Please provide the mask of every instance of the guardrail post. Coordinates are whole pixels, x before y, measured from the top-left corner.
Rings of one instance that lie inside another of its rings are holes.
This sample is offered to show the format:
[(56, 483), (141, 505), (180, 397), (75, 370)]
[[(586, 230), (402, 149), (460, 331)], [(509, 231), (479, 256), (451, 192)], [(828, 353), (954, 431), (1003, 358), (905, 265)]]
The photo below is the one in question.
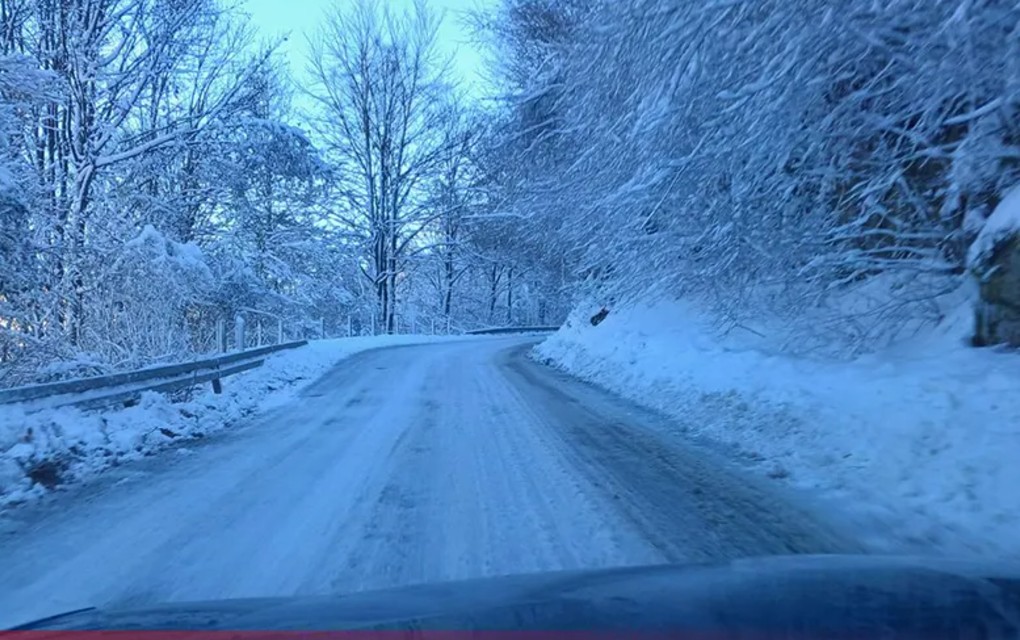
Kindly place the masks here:
[(234, 346), (235, 350), (240, 351), (244, 350), (246, 344), (245, 339), (245, 323), (244, 318), (240, 315), (235, 316), (234, 339)]
[(216, 343), (215, 347), (218, 352), (223, 353), (227, 352), (227, 347), (226, 324), (224, 318), (219, 318), (216, 323)]
[[(228, 349), (227, 345), (226, 324), (224, 318), (218, 318), (216, 326), (216, 348), (221, 353), (225, 353)], [(215, 378), (211, 381), (214, 394), (221, 394), (223, 389), (221, 379)]]
[(278, 319), (277, 334), (277, 344), (284, 344), (284, 323), (282, 318)]

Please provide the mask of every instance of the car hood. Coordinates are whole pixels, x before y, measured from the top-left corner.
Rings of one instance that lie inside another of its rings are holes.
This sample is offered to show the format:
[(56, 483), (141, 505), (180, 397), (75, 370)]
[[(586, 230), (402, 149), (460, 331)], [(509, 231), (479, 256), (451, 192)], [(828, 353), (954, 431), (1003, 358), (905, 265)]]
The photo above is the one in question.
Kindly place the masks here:
[[(504, 577), (427, 585), (330, 597), (241, 600), (163, 605), (129, 610), (87, 609), (23, 625), (17, 630), (220, 630), (260, 632), (290, 630), (487, 630), (500, 631), (627, 630), (738, 633), (743, 637), (820, 637), (825, 636), (943, 638), (981, 630), (981, 637), (1020, 638), (1020, 567), (994, 563), (863, 556), (793, 556), (742, 560), (721, 564), (639, 567)], [(33, 640), (40, 640), (49, 634), (33, 634)]]

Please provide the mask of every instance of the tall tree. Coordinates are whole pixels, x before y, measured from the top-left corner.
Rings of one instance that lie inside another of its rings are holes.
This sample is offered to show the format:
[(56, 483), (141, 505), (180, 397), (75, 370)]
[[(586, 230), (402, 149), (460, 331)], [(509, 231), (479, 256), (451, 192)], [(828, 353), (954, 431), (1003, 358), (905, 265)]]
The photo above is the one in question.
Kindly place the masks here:
[(247, 18), (217, 0), (3, 0), (0, 4), (0, 284), (0, 374), (6, 381), (74, 374), (75, 366), (56, 367), (59, 360), (91, 367), (127, 367), (213, 348), (216, 322), (235, 312), (286, 319), (294, 329), (341, 315), (351, 281), (331, 249), (344, 246), (322, 222), (321, 191), (327, 174), (307, 136), (289, 124), (286, 83), (272, 59), (273, 45), (259, 46)]
[(427, 226), (429, 214), (424, 205), (424, 187), (447, 152), (442, 133), (447, 120), (443, 79), (444, 68), (436, 48), (438, 21), (420, 0), (405, 11), (393, 10), (392, 5), (374, 0), (358, 0), (337, 4), (328, 16), (324, 27), (313, 41), (310, 70), (315, 82), (310, 94), (317, 105), (317, 129), (336, 165), (336, 190), (342, 201), (335, 217), (363, 246), (362, 272), (374, 289), (383, 330), (390, 332), (397, 330), (398, 293), (410, 248)]
[(510, 124), (503, 138), (520, 166), (505, 177), (515, 210), (529, 212), (529, 224), (517, 227), (523, 237), (548, 238), (567, 260), (575, 290), (602, 297), (645, 295), (650, 290), (695, 298), (732, 325), (770, 316), (791, 345), (855, 350), (873, 347), (902, 329), (940, 318), (935, 297), (960, 285), (965, 248), (974, 231), (963, 222), (980, 218), (1018, 178), (1016, 152), (1018, 65), (1014, 62), (1020, 13), (1015, 3), (991, 0), (961, 2), (894, 1), (707, 3), (659, 0), (577, 3), (546, 0), (506, 0), (491, 30), (504, 57)]
[[(229, 111), (246, 87), (248, 78), (265, 60), (242, 60), (245, 54), (211, 46), (207, 37), (223, 20), (223, 11), (213, 0), (187, 0), (171, 3), (148, 0), (43, 0), (33, 3), (4, 2), (4, 48), (24, 51), (56, 79), (60, 93), (37, 108), (30, 138), (22, 151), (33, 160), (44, 197), (34, 205), (37, 213), (47, 217), (54, 257), (52, 290), (59, 292), (58, 319), (71, 345), (83, 346), (87, 318), (86, 301), (98, 257), (91, 246), (94, 239), (103, 235), (105, 193), (120, 187), (120, 168), (169, 148), (187, 145), (206, 127)], [(188, 109), (180, 109), (188, 75), (202, 91), (201, 105), (192, 100)]]

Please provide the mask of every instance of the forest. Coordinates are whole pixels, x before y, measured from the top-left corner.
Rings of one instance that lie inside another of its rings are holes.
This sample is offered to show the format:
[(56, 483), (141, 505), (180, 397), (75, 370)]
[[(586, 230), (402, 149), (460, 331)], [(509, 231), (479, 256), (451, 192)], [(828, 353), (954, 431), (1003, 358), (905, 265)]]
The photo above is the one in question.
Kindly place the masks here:
[[(943, 318), (946, 299), (967, 283), (967, 249), (1020, 173), (1020, 9), (1012, 0), (501, 0), (491, 9), (442, 16), (424, 1), (403, 5), (377, 0), (339, 0), (324, 16), (300, 75), (280, 58), (279, 43), (261, 39), (242, 6), (215, 0), (0, 0), (0, 387), (131, 368), (213, 352), (240, 322), (249, 342), (384, 333), (454, 333), (486, 326), (559, 324), (575, 309), (595, 311), (650, 296), (697, 301), (725, 332), (741, 326), (772, 331), (789, 350), (860, 354)], [(465, 20), (488, 57), (491, 96), (455, 81), (438, 41), (440, 20)]]

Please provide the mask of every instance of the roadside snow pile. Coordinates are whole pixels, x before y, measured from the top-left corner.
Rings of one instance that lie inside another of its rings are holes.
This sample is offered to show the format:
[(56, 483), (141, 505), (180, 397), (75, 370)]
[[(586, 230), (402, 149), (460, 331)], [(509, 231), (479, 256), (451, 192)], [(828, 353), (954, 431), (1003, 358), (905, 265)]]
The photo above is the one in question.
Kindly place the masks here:
[(303, 387), (312, 382), (344, 358), (374, 348), (449, 339), (418, 336), (380, 336), (316, 341), (305, 347), (270, 356), (263, 367), (225, 379), (223, 395), (215, 395), (206, 384), (187, 401), (174, 403), (166, 395), (146, 393), (138, 405), (126, 409), (100, 412), (84, 412), (71, 408), (52, 409), (26, 414), (16, 406), (0, 407), (0, 508), (39, 496), (55, 486), (86, 477), (117, 463), (142, 457), (173, 444), (195, 439), (232, 426), (250, 417), (287, 403)]
[(678, 302), (615, 310), (595, 327), (582, 314), (537, 348), (537, 355), (573, 374), (672, 416), (683, 432), (725, 444), (769, 476), (822, 494), (879, 549), (1020, 556), (1020, 361), (1015, 354), (968, 348), (962, 314), (946, 327), (881, 354), (849, 362), (815, 361), (766, 354), (763, 350), (716, 338), (694, 308)]

